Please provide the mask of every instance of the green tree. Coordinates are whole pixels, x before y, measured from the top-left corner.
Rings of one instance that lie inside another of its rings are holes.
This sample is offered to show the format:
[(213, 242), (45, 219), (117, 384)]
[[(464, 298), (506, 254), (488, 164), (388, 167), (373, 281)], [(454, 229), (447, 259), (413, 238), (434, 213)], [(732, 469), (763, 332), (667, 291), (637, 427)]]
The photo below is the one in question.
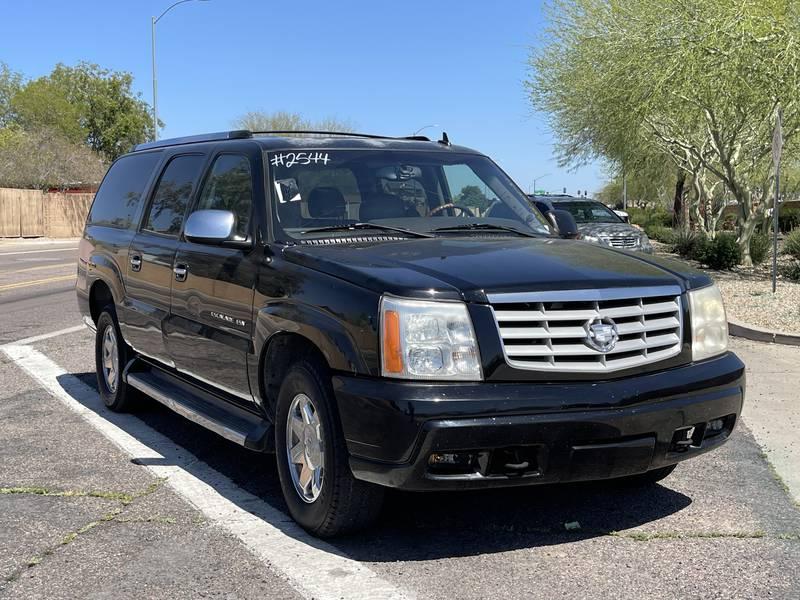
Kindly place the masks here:
[(543, 45), (531, 53), (531, 76), (527, 83), (533, 106), (548, 113), (560, 141), (558, 154), (564, 163), (575, 163), (600, 156), (618, 165), (629, 163), (642, 147), (670, 158), (679, 171), (692, 179), (696, 204), (716, 194), (712, 184), (718, 179), (739, 205), (738, 238), (745, 264), (749, 264), (749, 242), (756, 225), (763, 219), (771, 190), (770, 146), (774, 111), (779, 102), (783, 107), (787, 154), (796, 153), (795, 138), (800, 127), (800, 40), (798, 4), (792, 0), (627, 0), (553, 0), (549, 8), (550, 23)]
[(22, 75), (11, 70), (5, 63), (0, 62), (0, 129), (6, 127), (9, 122), (11, 115), (11, 99), (18, 93), (22, 86)]
[(482, 213), (488, 208), (491, 202), (477, 185), (465, 185), (455, 198), (455, 202), (457, 205), (476, 208)]
[(269, 112), (261, 111), (250, 111), (240, 116), (234, 121), (233, 126), (242, 129), (248, 129), (252, 131), (293, 131), (310, 130), (344, 132), (354, 132), (354, 125), (349, 121), (340, 119), (332, 116), (317, 120), (308, 119), (297, 113), (282, 111)]
[(12, 97), (10, 103), (13, 120), (26, 130), (47, 129), (57, 132), (68, 140), (82, 142), (108, 160), (113, 160), (136, 144), (152, 138), (153, 130), (148, 106), (132, 89), (132, 74), (104, 69), (94, 64), (82, 62), (73, 67), (58, 64), (49, 75), (29, 82), (20, 88)]

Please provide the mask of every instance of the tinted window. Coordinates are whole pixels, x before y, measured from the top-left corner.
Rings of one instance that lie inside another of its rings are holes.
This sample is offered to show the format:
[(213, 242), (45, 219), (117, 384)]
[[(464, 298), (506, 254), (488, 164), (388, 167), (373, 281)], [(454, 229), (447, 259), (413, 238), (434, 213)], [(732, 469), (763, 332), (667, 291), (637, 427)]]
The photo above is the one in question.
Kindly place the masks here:
[(132, 228), (141, 202), (144, 189), (161, 157), (161, 153), (157, 152), (130, 155), (119, 159), (112, 165), (96, 195), (88, 219), (88, 224), (99, 225), (121, 228)]
[(560, 202), (555, 204), (555, 208), (566, 210), (572, 214), (576, 222), (580, 224), (589, 223), (619, 223), (624, 221), (604, 205), (598, 202)]
[(252, 205), (252, 180), (249, 160), (246, 156), (227, 154), (218, 157), (215, 161), (211, 172), (205, 183), (196, 210), (215, 209), (232, 211), (236, 216), (236, 238), (243, 240), (248, 237), (248, 227)]
[(187, 206), (199, 176), (205, 158), (200, 155), (188, 155), (174, 158), (168, 164), (160, 178), (155, 190), (145, 223), (144, 229), (162, 234), (177, 235), (180, 231)]

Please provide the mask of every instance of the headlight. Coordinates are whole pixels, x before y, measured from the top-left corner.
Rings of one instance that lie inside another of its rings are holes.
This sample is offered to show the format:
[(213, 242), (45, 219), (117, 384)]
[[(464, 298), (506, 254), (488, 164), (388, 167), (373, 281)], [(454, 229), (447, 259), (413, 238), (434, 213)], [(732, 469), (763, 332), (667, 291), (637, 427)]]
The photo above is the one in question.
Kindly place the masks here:
[(688, 292), (692, 338), (692, 357), (694, 361), (705, 359), (724, 353), (727, 349), (728, 343), (728, 326), (722, 297), (716, 285), (712, 285)]
[(580, 239), (587, 242), (594, 243), (600, 243), (601, 239), (595, 235), (583, 234)]
[(382, 374), (387, 377), (410, 379), (433, 379), (477, 381), (482, 379), (478, 349), (472, 324), (465, 303), (457, 302), (413, 300), (384, 296), (381, 303), (381, 328)]

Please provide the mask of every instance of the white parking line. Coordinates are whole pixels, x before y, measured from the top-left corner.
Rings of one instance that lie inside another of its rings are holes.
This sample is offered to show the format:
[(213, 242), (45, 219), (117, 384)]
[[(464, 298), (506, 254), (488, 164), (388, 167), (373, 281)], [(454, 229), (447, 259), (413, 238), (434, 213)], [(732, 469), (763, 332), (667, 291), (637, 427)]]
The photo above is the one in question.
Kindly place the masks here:
[(104, 405), (95, 391), (44, 355), (28, 345), (16, 342), (0, 347), (6, 355), (57, 399), (84, 419), (128, 455), (137, 459), (157, 477), (166, 479), (166, 484), (208, 518), (241, 540), (256, 556), (289, 579), (292, 586), (306, 598), (337, 600), (343, 598), (371, 600), (381, 598), (403, 599), (414, 597), (380, 577), (364, 565), (344, 555), (336, 548), (309, 535), (292, 521), (290, 517), (240, 487), (134, 416), (110, 412)]
[(88, 327), (83, 324), (62, 329), (18, 340), (7, 345), (28, 345), (52, 338), (84, 330), (88, 331)]
[(61, 252), (72, 251), (77, 250), (77, 246), (70, 246), (72, 247), (57, 248), (53, 249), (31, 250), (18, 251), (6, 252), (0, 252), (0, 256), (7, 256), (28, 254), (50, 252)]

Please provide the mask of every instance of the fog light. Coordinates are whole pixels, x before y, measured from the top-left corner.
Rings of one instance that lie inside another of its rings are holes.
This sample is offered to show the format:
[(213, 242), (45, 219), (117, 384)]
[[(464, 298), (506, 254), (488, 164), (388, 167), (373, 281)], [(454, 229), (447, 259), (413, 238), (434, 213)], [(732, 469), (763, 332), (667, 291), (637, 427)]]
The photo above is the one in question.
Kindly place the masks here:
[(432, 453), (428, 459), (430, 473), (439, 474), (467, 474), (475, 472), (477, 467), (477, 455), (473, 453), (463, 453)]
[(724, 419), (715, 419), (709, 422), (708, 421), (706, 428), (708, 432), (715, 433), (722, 431), (724, 427)]
[(429, 464), (434, 465), (454, 465), (463, 464), (471, 462), (472, 455), (467, 453), (432, 453), (429, 459)]

